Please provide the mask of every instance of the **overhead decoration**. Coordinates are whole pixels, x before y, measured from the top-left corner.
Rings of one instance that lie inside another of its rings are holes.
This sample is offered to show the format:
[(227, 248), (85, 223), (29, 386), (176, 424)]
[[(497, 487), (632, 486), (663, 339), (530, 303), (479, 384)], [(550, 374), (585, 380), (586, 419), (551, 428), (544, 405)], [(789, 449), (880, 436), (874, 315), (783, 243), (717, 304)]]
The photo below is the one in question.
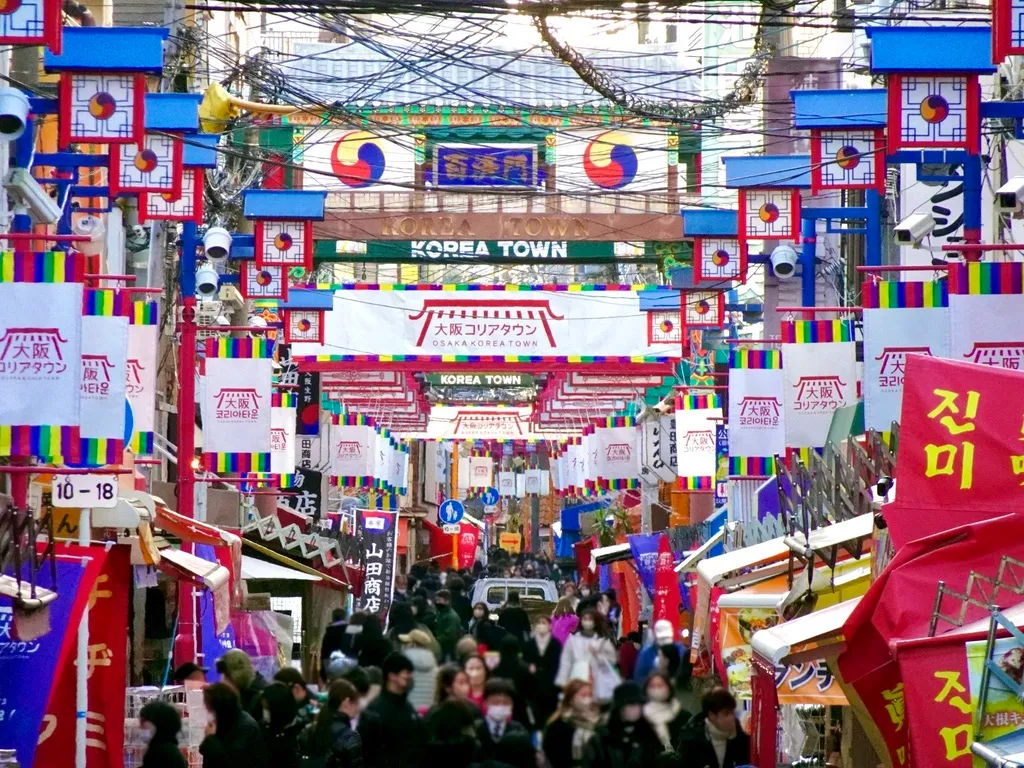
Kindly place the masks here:
[(302, 342), (324, 344), (324, 318), (325, 312), (321, 310), (283, 310), (285, 342), (290, 343)]
[(682, 291), (681, 298), (683, 309), (683, 320), (687, 329), (704, 328), (723, 328), (725, 324), (725, 310), (724, 291)]
[(640, 457), (640, 433), (634, 417), (625, 417), (617, 416), (598, 420), (589, 435), (588, 456), (590, 463), (587, 476), (587, 482), (591, 490), (618, 490), (639, 487)]
[(1024, 3), (1019, 0), (992, 0), (992, 54), (994, 63), (999, 64), (1006, 60), (1007, 56), (1024, 54)]
[(80, 462), (95, 466), (120, 463), (125, 446), (127, 370), (129, 338), (129, 317), (133, 309), (129, 293), (106, 289), (86, 290), (82, 322), (81, 432)]
[(675, 407), (677, 471), (680, 488), (691, 491), (713, 491), (716, 471), (716, 428), (720, 424), (723, 413), (718, 395), (693, 395), (677, 395)]
[(795, 240), (799, 235), (800, 201), (799, 191), (792, 189), (756, 189), (742, 189), (739, 196), (739, 238), (742, 244), (752, 240), (778, 239)]
[(740, 247), (738, 217), (737, 211), (708, 209), (684, 209), (682, 213), (686, 237), (694, 237), (693, 276), (695, 285), (713, 283), (724, 290), (731, 281), (745, 282), (747, 269), (747, 251)]
[(133, 421), (133, 433), (129, 447), (136, 456), (149, 456), (153, 455), (156, 408), (158, 354), (159, 344), (159, 304), (154, 301), (134, 301), (129, 319), (125, 393), (132, 409)]
[(296, 423), (296, 414), (297, 396), (292, 392), (274, 392), (271, 396), (271, 432), (270, 436), (271, 454), (271, 473), (281, 476), (291, 475), (295, 470), (297, 462)]
[(205, 384), (202, 388), (203, 447), (207, 469), (218, 473), (236, 475), (246, 472), (271, 472), (271, 420), (272, 342), (262, 339), (217, 338), (206, 340)]
[(35, 458), (50, 461), (60, 458), (77, 462), (80, 457), (83, 283), (83, 260), (79, 255), (60, 252), (20, 253), (2, 252), (0, 256), (0, 379), (3, 395), (0, 399), (0, 456)]
[(288, 271), (295, 268), (311, 270), (313, 265), (313, 242), (312, 221), (324, 219), (325, 192), (263, 189), (243, 191), (243, 212), (246, 218), (253, 222), (255, 259), (247, 263), (243, 273), (242, 294), (247, 298), (259, 298), (288, 300)]
[(750, 241), (779, 240), (799, 241), (801, 214), (801, 189), (810, 189), (810, 157), (805, 155), (781, 156), (728, 156), (723, 158), (726, 171), (726, 188), (738, 190), (737, 236), (742, 254), (749, 255)]
[(977, 262), (959, 266), (950, 272), (949, 301), (949, 330), (950, 342), (949, 357), (954, 360), (1017, 370), (1024, 370), (1024, 325), (1019, 321), (1024, 314), (1024, 264), (1017, 262)]
[(110, 168), (109, 179), (111, 196), (117, 196), (124, 193), (165, 194), (173, 198), (181, 197), (183, 186), (182, 143), (173, 136), (147, 132), (138, 143), (122, 144), (110, 151)]
[(439, 188), (534, 188), (539, 184), (538, 149), (537, 144), (513, 143), (463, 144), (441, 143), (434, 144), (432, 183)]
[(857, 370), (853, 323), (849, 321), (788, 321), (781, 322), (785, 417), (786, 448), (799, 451), (821, 448), (825, 445), (833, 414), (840, 408), (857, 404)]
[(661, 310), (648, 312), (648, 339), (650, 344), (670, 344), (681, 345), (685, 334), (685, 327), (682, 321), (681, 311), (676, 310)]
[(254, 241), (257, 266), (300, 267), (310, 270), (313, 265), (313, 232), (312, 221), (264, 220), (259, 218), (254, 225)]
[(729, 476), (764, 477), (774, 474), (776, 457), (784, 455), (786, 448), (786, 422), (782, 351), (777, 349), (735, 349), (730, 351), (728, 428), (729, 448)]
[(60, 74), (58, 106), (59, 145), (63, 150), (73, 143), (104, 144), (139, 144), (144, 140), (146, 74), (161, 74), (163, 63), (163, 43), (170, 31), (162, 28), (90, 27), (69, 27), (64, 30), (64, 45), (61, 53), (47, 52), (44, 56), (44, 67), (48, 72)]
[(286, 302), (288, 296), (287, 268), (279, 266), (257, 266), (255, 260), (246, 260), (241, 273), (240, 290), (243, 297), (247, 299), (278, 299)]
[(364, 130), (317, 129), (307, 132), (305, 138), (295, 146), (301, 154), (303, 169), (303, 186), (305, 190), (340, 192), (357, 192), (363, 190), (408, 189), (415, 179), (415, 151), (409, 138), (395, 140)]
[(663, 191), (667, 188), (669, 168), (668, 134), (665, 130), (593, 129), (562, 131), (558, 137), (558, 174), (559, 188), (570, 193), (591, 190), (634, 192), (649, 191)]
[(374, 454), (376, 447), (376, 435), (372, 422), (365, 417), (357, 414), (333, 416), (330, 431), (330, 472), (333, 483), (340, 487), (359, 488), (373, 488), (374, 472)]
[(180, 194), (176, 196), (168, 193), (139, 194), (139, 221), (143, 224), (150, 220), (191, 221), (198, 225), (203, 225), (205, 182), (205, 169), (216, 167), (217, 161), (216, 147), (219, 141), (219, 135), (211, 135), (190, 133), (182, 137), (182, 181)]
[(53, 54), (61, 54), (63, 39), (63, 29), (62, 8), (59, 0), (19, 0), (9, 4), (0, 14), (0, 45), (46, 45)]
[(899, 422), (907, 359), (908, 355), (919, 354), (945, 358), (949, 356), (949, 318), (947, 282), (927, 282), (869, 281), (863, 285), (864, 389), (865, 428), (886, 432), (890, 430), (893, 422)]

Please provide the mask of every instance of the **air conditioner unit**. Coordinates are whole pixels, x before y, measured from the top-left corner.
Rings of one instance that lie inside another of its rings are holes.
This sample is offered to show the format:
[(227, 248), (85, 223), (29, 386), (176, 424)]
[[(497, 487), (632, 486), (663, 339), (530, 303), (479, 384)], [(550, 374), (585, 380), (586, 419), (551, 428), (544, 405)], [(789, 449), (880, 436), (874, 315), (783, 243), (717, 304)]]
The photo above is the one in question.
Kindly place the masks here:
[(231, 284), (222, 284), (220, 288), (218, 297), (221, 303), (231, 310), (239, 310), (245, 308), (245, 300), (235, 286)]

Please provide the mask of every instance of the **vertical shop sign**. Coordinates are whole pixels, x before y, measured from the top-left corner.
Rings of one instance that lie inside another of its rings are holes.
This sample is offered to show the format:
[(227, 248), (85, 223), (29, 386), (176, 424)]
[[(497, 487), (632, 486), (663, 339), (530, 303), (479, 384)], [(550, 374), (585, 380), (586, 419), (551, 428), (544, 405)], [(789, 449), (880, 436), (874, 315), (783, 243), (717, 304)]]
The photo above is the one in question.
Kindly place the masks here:
[(319, 436), (320, 384), (320, 373), (303, 372), (298, 374), (297, 435), (302, 436)]
[(398, 512), (375, 510), (359, 510), (359, 527), (364, 545), (363, 550), (364, 576), (362, 595), (359, 601), (359, 610), (378, 615), (384, 625), (386, 622), (393, 594), (398, 538), (397, 532)]

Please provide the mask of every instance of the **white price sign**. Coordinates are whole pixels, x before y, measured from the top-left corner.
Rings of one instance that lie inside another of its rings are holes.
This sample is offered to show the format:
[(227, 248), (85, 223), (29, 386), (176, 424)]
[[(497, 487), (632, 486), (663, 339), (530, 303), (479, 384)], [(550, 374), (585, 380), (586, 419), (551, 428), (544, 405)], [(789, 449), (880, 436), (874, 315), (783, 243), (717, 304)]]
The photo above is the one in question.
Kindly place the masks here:
[(116, 475), (84, 474), (80, 475), (69, 475), (55, 479), (52, 492), (52, 506), (60, 508), (115, 508), (118, 497), (118, 484)]
[(443, 524), (442, 529), (443, 533), (448, 534), (455, 535), (459, 534), (461, 529), (460, 524)]

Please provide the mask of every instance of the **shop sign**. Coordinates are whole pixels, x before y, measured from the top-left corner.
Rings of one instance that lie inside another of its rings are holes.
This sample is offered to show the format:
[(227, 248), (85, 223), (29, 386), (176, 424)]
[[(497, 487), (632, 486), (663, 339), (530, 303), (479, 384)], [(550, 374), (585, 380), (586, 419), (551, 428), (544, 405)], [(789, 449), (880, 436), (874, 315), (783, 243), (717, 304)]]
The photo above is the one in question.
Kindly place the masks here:
[(462, 386), (485, 387), (532, 387), (536, 383), (532, 374), (505, 373), (484, 373), (480, 374), (450, 373), (439, 373), (437, 374), (426, 374), (424, 378), (430, 384), (434, 386)]
[(484, 146), (461, 144), (438, 144), (434, 152), (434, 184), (438, 187), (479, 187), (532, 188), (538, 184), (537, 147), (533, 144), (511, 144)]
[(438, 260), (453, 263), (547, 263), (551, 262), (580, 263), (610, 262), (615, 259), (614, 241), (582, 241), (527, 239), (489, 240), (426, 239), (403, 241), (382, 241), (368, 242), (365, 256), (360, 256), (357, 260), (397, 262), (414, 262), (426, 260)]

